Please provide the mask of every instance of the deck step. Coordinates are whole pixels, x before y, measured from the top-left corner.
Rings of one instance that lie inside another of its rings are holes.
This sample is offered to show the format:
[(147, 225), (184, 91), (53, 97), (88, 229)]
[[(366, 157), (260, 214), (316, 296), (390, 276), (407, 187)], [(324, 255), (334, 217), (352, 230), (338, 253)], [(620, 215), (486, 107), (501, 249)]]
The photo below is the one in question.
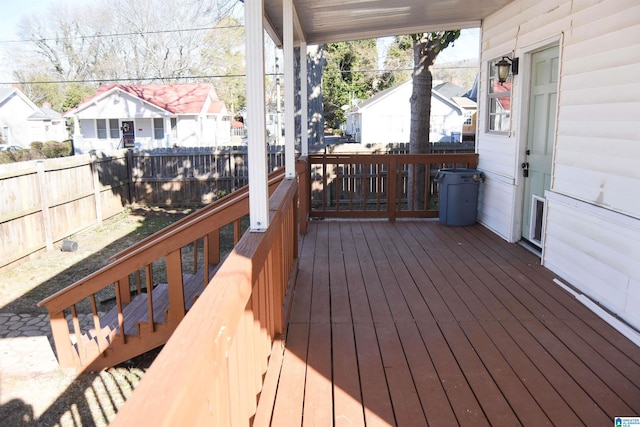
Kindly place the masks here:
[[(124, 322), (124, 331), (126, 335), (138, 335), (138, 330), (137, 326), (139, 321), (148, 321), (148, 316), (147, 303), (148, 297), (147, 293), (141, 293), (134, 298), (123, 310)], [(168, 284), (159, 284), (154, 289), (152, 294), (154, 315), (154, 322), (163, 324), (166, 310), (168, 307)], [(110, 343), (112, 335), (118, 332), (118, 309), (115, 305), (110, 311), (100, 318), (100, 323), (104, 334)], [(91, 339), (95, 339), (95, 328), (87, 332), (87, 338)]]
[[(81, 336), (85, 346), (90, 347), (102, 339), (110, 348), (109, 352), (118, 351), (115, 338), (119, 334), (118, 315), (118, 309), (116, 305), (100, 318), (101, 335), (93, 328)], [(124, 326), (124, 334), (128, 336), (138, 336), (142, 324), (148, 323), (149, 319), (148, 306), (148, 296), (146, 292), (135, 296), (128, 305), (123, 308)], [(204, 270), (200, 269), (196, 274), (183, 274), (183, 280), (185, 307), (185, 312), (191, 308), (199, 296), (204, 290)], [(165, 324), (167, 312), (169, 308), (169, 289), (168, 284), (157, 284), (152, 291), (154, 324)], [(209, 277), (212, 277), (216, 269), (215, 265), (209, 267)], [(145, 339), (142, 335), (140, 338)], [(91, 351), (88, 347), (87, 351)]]

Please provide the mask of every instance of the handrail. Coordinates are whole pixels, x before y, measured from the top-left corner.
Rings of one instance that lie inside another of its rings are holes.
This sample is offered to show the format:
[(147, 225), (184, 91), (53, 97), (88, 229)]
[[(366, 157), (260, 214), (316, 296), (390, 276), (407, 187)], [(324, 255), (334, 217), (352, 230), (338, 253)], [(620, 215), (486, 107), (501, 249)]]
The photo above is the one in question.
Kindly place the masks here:
[(137, 425), (162, 426), (189, 425), (248, 425), (256, 412), (257, 398), (261, 391), (263, 375), (266, 371), (270, 355), (280, 352), (276, 339), (283, 334), (286, 321), (283, 317), (283, 303), (287, 285), (290, 281), (297, 252), (297, 185), (295, 180), (284, 180), (270, 199), (270, 225), (264, 233), (246, 233), (164, 347), (131, 396), (119, 411), (111, 425), (115, 427)]
[[(230, 199), (234, 199), (241, 196), (242, 197), (248, 198), (249, 192), (248, 186), (244, 186), (233, 192), (228, 194), (212, 203), (208, 204), (192, 214), (182, 218), (159, 231), (135, 243), (129, 247), (108, 258), (110, 262), (114, 261), (127, 255), (139, 247), (146, 245), (159, 240), (163, 234), (181, 226), (186, 222), (192, 221), (196, 219), (200, 216), (205, 215), (216, 208), (217, 204), (224, 203)], [(270, 173), (268, 176), (269, 193), (271, 194), (284, 178), (284, 169), (280, 169)]]
[[(203, 209), (198, 216), (190, 218), (186, 217), (135, 244), (114, 256), (114, 263), (108, 265), (46, 298), (38, 303), (39, 307), (44, 305), (58, 310), (69, 307), (69, 305), (59, 306), (56, 301), (65, 295), (77, 293), (76, 288), (83, 288), (86, 292), (78, 294), (86, 297), (100, 289), (94, 287), (96, 283), (117, 280), (123, 276), (115, 272), (124, 269), (134, 271), (168, 254), (168, 248), (180, 247), (192, 242), (196, 234), (202, 234), (201, 230), (189, 233), (189, 229), (205, 221), (209, 221), (221, 212), (232, 209), (239, 211), (237, 205), (248, 200), (248, 190), (239, 190)], [(280, 182), (284, 177), (284, 173), (280, 172), (273, 182)], [(234, 220), (248, 214), (248, 208), (246, 212), (234, 215)], [(133, 261), (134, 256), (141, 256)]]
[[(106, 352), (111, 346), (108, 342), (119, 341), (125, 345), (130, 338), (126, 331), (126, 324), (137, 320), (128, 320), (124, 310), (131, 302), (131, 276), (137, 281), (137, 293), (142, 294), (142, 274), (145, 275), (148, 304), (147, 312), (148, 325), (146, 329), (138, 326), (138, 331), (156, 335), (144, 343), (140, 340), (133, 342), (129, 349), (100, 362), (107, 365), (118, 358), (135, 355), (161, 344), (170, 336), (184, 316), (191, 302), (185, 299), (185, 282), (180, 249), (204, 238), (204, 263), (201, 281), (203, 287), (209, 283), (209, 266), (216, 256), (213, 252), (218, 249), (219, 228), (237, 221), (249, 212), (248, 190), (236, 192), (215, 202), (197, 214), (179, 221), (166, 229), (147, 238), (120, 254), (113, 262), (38, 303), (38, 306), (45, 306), (49, 312), (54, 341), (61, 366), (74, 367), (79, 370), (99, 368), (94, 362), (100, 356), (106, 357)], [(153, 281), (153, 263), (165, 259), (169, 305), (166, 313), (159, 313), (164, 317), (166, 326), (158, 326), (155, 321), (151, 289), (158, 284)], [(112, 287), (116, 299), (117, 313), (117, 325), (111, 327), (109, 338), (101, 335), (105, 326), (101, 322), (96, 303), (96, 293)], [(97, 336), (85, 343), (78, 319), (76, 305), (85, 300), (89, 300), (93, 314), (93, 329)], [(283, 179), (283, 171), (270, 176), (270, 190)], [(75, 343), (72, 338), (67, 318), (69, 310), (75, 335)]]

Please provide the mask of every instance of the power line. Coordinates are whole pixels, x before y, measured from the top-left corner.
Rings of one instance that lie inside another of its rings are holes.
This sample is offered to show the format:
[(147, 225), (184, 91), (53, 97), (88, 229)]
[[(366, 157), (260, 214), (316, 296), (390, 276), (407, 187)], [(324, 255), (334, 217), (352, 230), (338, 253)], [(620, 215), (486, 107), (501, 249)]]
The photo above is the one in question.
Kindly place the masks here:
[[(71, 39), (93, 39), (102, 38), (121, 37), (135, 35), (147, 35), (169, 33), (191, 32), (223, 29), (244, 28), (244, 25), (230, 25), (228, 26), (202, 27), (198, 28), (193, 28), (169, 30), (145, 31), (141, 31), (125, 33), (102, 34), (86, 35), (78, 35), (69, 38)], [(48, 41), (57, 41), (61, 39), (61, 37), (57, 37), (55, 38), (39, 38), (16, 40), (0, 40), (0, 44), (17, 43), (32, 43)]]
[[(82, 83), (100, 83), (137, 82), (151, 81), (184, 80), (212, 79), (233, 78), (244, 78), (247, 74), (229, 74), (225, 75), (213, 75), (191, 76), (169, 77), (156, 77), (134, 78), (116, 78), (94, 79), (68, 80), (34, 81), (10, 82), (0, 82), (0, 85), (23, 84), (59, 84)], [(413, 68), (401, 68), (389, 70), (379, 69), (355, 70), (349, 70), (341, 71), (341, 73), (365, 73), (376, 72), (380, 73), (389, 72), (413, 71)], [(434, 69), (476, 69), (479, 67), (473, 66), (457, 66), (453, 67), (441, 66), (435, 66)], [(265, 73), (265, 76), (276, 76), (283, 77), (284, 73)]]
[[(71, 80), (34, 81), (20, 82), (0, 82), (0, 85), (6, 85), (18, 83), (19, 84), (58, 84), (81, 83), (110, 83), (140, 81), (156, 81), (179, 80), (211, 79), (218, 78), (241, 78), (246, 77), (246, 74), (229, 74), (227, 75), (215, 75), (193, 76), (171, 77), (158, 77), (136, 78), (117, 78), (95, 79)], [(273, 76), (277, 75), (281, 76), (284, 74), (269, 73), (265, 73), (266, 76)]]

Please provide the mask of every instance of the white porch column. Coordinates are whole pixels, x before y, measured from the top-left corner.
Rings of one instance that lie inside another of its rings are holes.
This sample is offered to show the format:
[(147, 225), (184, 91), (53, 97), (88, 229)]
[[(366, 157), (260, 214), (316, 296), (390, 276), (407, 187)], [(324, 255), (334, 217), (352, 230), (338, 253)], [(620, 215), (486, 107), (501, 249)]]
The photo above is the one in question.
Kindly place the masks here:
[(294, 65), (293, 26), (294, 13), (293, 0), (283, 0), (283, 48), (284, 66), (285, 96), (284, 108), (285, 112), (285, 178), (292, 179), (296, 177), (295, 166), (295, 92)]
[(171, 120), (169, 116), (165, 115), (163, 119), (164, 126), (165, 140), (165, 144), (166, 148), (171, 148), (173, 145), (173, 139), (171, 133)]
[(78, 116), (74, 114), (72, 117), (74, 126), (73, 137), (75, 140), (77, 137), (78, 141), (82, 136), (82, 133), (80, 127)]
[(308, 156), (308, 81), (307, 58), (307, 44), (303, 41), (300, 45), (300, 70), (301, 92), (300, 97), (301, 103), (301, 156)]
[(264, 51), (263, 0), (246, 0), (245, 7), (246, 58), (247, 80), (247, 114), (248, 140), (250, 231), (265, 231), (269, 225), (268, 190), (267, 158), (265, 134), (266, 124), (265, 93), (264, 74), (265, 76)]

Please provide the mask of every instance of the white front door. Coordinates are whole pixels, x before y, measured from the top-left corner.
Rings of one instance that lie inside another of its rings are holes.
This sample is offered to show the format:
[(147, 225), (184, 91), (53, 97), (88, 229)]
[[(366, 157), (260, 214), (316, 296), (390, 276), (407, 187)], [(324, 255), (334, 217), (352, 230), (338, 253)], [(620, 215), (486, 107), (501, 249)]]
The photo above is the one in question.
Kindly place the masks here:
[(559, 50), (557, 45), (532, 54), (528, 124), (525, 161), (522, 165), (522, 172), (524, 176), (524, 200), (522, 224), (522, 237), (528, 241), (541, 248), (543, 236), (543, 222), (545, 207), (545, 191), (550, 189), (551, 181), (552, 157), (555, 133), (559, 71)]

